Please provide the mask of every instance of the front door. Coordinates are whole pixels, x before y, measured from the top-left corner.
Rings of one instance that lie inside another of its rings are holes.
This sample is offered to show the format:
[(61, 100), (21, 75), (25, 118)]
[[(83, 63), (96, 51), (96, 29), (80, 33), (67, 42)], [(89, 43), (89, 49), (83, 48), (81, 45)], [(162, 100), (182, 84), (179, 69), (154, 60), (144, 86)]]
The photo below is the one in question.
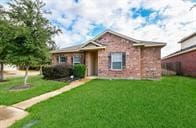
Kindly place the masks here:
[(86, 59), (87, 63), (87, 75), (90, 76), (96, 76), (97, 75), (98, 65), (98, 52), (96, 51), (89, 51), (91, 52), (87, 52), (87, 59), (86, 57), (87, 61)]

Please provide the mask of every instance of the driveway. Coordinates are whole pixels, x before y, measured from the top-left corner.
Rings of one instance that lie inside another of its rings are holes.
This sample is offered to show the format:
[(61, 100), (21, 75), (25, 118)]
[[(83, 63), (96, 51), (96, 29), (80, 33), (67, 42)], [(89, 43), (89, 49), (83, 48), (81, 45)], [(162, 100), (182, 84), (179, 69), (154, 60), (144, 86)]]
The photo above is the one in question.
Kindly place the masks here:
[[(16, 77), (23, 77), (25, 75), (25, 71), (19, 70), (15, 70), (13, 71), (5, 71), (4, 76), (5, 78)], [(32, 76), (39, 75), (39, 71), (29, 71), (29, 76)]]

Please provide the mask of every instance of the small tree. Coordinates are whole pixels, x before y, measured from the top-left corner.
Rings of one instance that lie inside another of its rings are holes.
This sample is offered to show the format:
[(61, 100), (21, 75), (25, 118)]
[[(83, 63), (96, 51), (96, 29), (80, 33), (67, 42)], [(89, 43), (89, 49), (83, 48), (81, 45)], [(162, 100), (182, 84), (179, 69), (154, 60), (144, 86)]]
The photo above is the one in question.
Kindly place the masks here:
[(48, 60), (49, 56), (49, 46), (51, 46), (53, 42), (52, 43), (51, 39), (53, 35), (58, 33), (59, 31), (60, 30), (50, 24), (49, 20), (47, 20), (44, 16), (45, 14), (49, 14), (49, 13), (43, 10), (45, 4), (39, 0), (13, 0), (15, 1), (9, 3), (9, 11), (7, 11), (8, 16), (9, 14), (10, 21), (17, 23), (15, 25), (19, 26), (20, 28), (20, 32), (19, 30), (17, 35), (18, 35), (14, 40), (12, 45), (11, 56), (8, 57), (12, 59), (12, 63), (20, 66), (24, 66), (26, 70), (24, 80), (24, 85), (28, 84), (27, 83), (28, 77), (28, 71), (30, 66), (38, 65), (47, 61), (42, 61), (44, 60)]

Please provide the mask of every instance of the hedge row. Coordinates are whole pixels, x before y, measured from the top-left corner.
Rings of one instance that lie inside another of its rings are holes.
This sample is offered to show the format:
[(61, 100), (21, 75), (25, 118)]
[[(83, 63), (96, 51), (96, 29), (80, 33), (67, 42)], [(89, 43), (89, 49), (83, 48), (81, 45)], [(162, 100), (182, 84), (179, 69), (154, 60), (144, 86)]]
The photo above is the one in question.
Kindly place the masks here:
[(78, 64), (73, 66), (64, 64), (59, 64), (61, 65), (56, 65), (43, 67), (43, 75), (45, 79), (57, 79), (69, 77), (72, 75), (77, 78), (83, 78), (85, 77), (86, 67), (86, 66), (82, 64)]

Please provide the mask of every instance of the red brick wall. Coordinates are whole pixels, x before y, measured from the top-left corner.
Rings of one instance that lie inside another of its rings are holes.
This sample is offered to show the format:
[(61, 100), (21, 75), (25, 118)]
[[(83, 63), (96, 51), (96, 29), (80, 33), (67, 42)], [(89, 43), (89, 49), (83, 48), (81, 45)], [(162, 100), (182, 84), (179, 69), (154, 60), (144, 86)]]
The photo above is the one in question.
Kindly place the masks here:
[(181, 62), (181, 71), (183, 75), (187, 75), (196, 77), (196, 51), (191, 51), (193, 52), (190, 52), (183, 54), (172, 57), (167, 59), (163, 59), (162, 61), (162, 65), (166, 65), (168, 63), (172, 63)]
[(147, 48), (142, 48), (141, 59), (142, 67), (141, 65), (142, 73), (142, 77), (145, 78), (160, 78), (161, 76), (161, 54), (160, 56), (161, 52), (160, 53), (161, 49), (162, 48), (149, 47)]
[[(134, 47), (132, 42), (129, 41), (121, 38), (117, 36), (107, 33), (100, 39), (98, 39), (98, 42), (106, 46), (106, 50), (99, 50), (98, 53), (98, 76), (103, 77), (108, 77), (127, 78), (160, 78), (161, 74), (160, 55), (160, 48), (145, 48), (141, 49), (140, 47)], [(111, 52), (126, 52), (126, 68), (119, 71), (112, 70), (108, 68), (108, 56)]]

